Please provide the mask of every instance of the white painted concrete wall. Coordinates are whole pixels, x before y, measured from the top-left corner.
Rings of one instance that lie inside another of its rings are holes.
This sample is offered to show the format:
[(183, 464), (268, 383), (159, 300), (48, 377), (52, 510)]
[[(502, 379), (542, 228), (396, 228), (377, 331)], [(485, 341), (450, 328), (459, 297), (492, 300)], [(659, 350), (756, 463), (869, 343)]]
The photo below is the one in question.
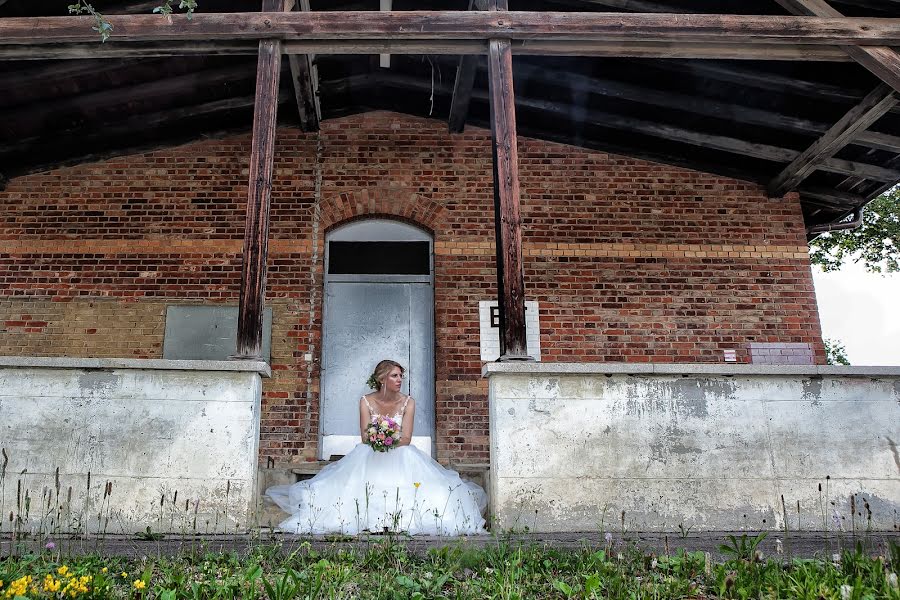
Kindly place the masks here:
[(0, 466), (5, 465), (0, 483), (1, 532), (10, 530), (9, 513), (21, 518), (23, 530), (35, 532), (105, 531), (110, 534), (129, 534), (147, 530), (169, 532), (241, 531), (254, 524), (261, 387), (261, 376), (270, 374), (265, 362), (29, 358), (0, 358)]
[[(783, 529), (804, 530), (896, 530), (900, 519), (900, 369), (879, 367), (786, 367), (737, 365), (493, 364), (484, 367), (489, 380), (491, 443), (491, 500), (496, 524), (501, 528), (525, 528), (542, 532), (569, 531), (678, 531), (680, 526), (694, 531)], [(856, 515), (852, 515), (850, 497), (855, 495)]]

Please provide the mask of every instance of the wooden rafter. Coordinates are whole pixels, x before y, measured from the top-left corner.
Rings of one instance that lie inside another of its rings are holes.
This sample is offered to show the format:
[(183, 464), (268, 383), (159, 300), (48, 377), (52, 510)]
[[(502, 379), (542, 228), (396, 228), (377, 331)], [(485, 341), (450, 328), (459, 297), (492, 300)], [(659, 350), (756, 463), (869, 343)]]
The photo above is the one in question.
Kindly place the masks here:
[[(448, 121), (450, 133), (461, 133), (464, 129), (474, 84), (477, 67), (480, 56), (476, 54), (468, 54), (460, 57), (457, 69)], [(482, 10), (486, 9), (486, 0), (470, 0), (469, 10), (477, 9)], [(490, 3), (495, 9), (508, 10), (505, 0), (499, 5), (494, 0)]]
[[(729, 46), (754, 46), (760, 44), (848, 45), (900, 45), (900, 19), (708, 15), (629, 14), (613, 13), (511, 12), (501, 14), (487, 11), (406, 11), (390, 12), (350, 11), (325, 11), (305, 14), (292, 13), (215, 13), (194, 15), (193, 20), (179, 14), (163, 20), (158, 15), (126, 15), (108, 17), (114, 28), (108, 43), (156, 42), (160, 41), (191, 42), (216, 40), (279, 39), (284, 41), (329, 40), (348, 46), (359, 40), (391, 42), (395, 44), (439, 40), (487, 41), (493, 38), (538, 41), (563, 46), (577, 42), (586, 44), (588, 50), (591, 42), (618, 42), (625, 46), (633, 42), (693, 43)], [(90, 30), (90, 17), (16, 17), (0, 19), (0, 45), (29, 45), (51, 39), (56, 43), (97, 43), (96, 33)]]
[[(304, 132), (312, 132), (320, 130), (321, 112), (318, 95), (318, 74), (314, 54), (290, 54), (288, 57), (301, 128)], [(306, 13), (310, 12), (309, 0), (288, 0), (285, 5), (285, 11), (296, 10)]]
[[(54, 145), (75, 144), (84, 149), (95, 147), (105, 139), (114, 138), (127, 139), (139, 130), (162, 128), (175, 123), (187, 123), (194, 119), (216, 114), (227, 113), (244, 109), (252, 109), (256, 97), (249, 95), (211, 101), (198, 104), (135, 115), (122, 120), (108, 123), (101, 128), (91, 124), (79, 126), (54, 132)], [(18, 138), (0, 144), (0, 154), (13, 155), (28, 152), (46, 140), (45, 136), (40, 135), (27, 138)], [(46, 161), (46, 157), (36, 157), (32, 171), (48, 168), (55, 168), (65, 163)], [(279, 94), (279, 102), (289, 101), (290, 95), (286, 90)]]
[[(842, 45), (842, 49), (852, 58), (894, 89), (900, 92), (900, 53), (889, 47), (896, 44), (885, 43), (884, 45), (868, 46)], [(824, 18), (839, 18), (844, 16), (824, 0), (775, 0), (785, 9), (795, 15), (806, 15)]]
[[(69, 101), (69, 110), (77, 110), (82, 117), (99, 114), (125, 105), (141, 103), (150, 104), (162, 101), (167, 98), (174, 98), (183, 102), (192, 96), (194, 89), (207, 87), (212, 88), (221, 87), (254, 75), (253, 66), (241, 64), (228, 67), (221, 67), (177, 75), (164, 79), (145, 82), (139, 84), (110, 89), (103, 89), (73, 96)], [(48, 111), (52, 112), (53, 101), (33, 102), (20, 109), (5, 110), (4, 119), (12, 130), (36, 126), (47, 119)]]
[(857, 105), (849, 111), (822, 136), (800, 154), (771, 181), (767, 188), (770, 197), (780, 197), (797, 186), (812, 173), (824, 162), (854, 140), (858, 133), (866, 129), (897, 104), (898, 99), (891, 88), (885, 84), (879, 86), (871, 92)]
[(853, 207), (858, 207), (864, 205), (867, 199), (862, 196), (828, 188), (816, 187), (800, 187), (799, 192), (805, 197), (811, 198), (828, 207), (837, 210), (847, 210)]
[[(781, 113), (703, 97), (669, 91), (664, 91), (625, 82), (616, 81), (569, 72), (561, 72), (520, 63), (516, 68), (517, 76), (533, 82), (564, 88), (569, 87), (601, 96), (617, 98), (639, 103), (668, 108), (712, 118), (721, 118), (724, 114), (731, 120), (739, 123), (807, 134), (823, 134), (829, 130), (828, 124)], [(900, 152), (900, 137), (880, 133), (858, 132), (853, 143), (872, 148)]]
[[(795, 150), (766, 144), (750, 142), (734, 137), (712, 134), (623, 115), (567, 105), (543, 99), (528, 97), (518, 94), (515, 101), (517, 107), (559, 116), (566, 120), (577, 114), (576, 125), (581, 126), (588, 125), (634, 133), (714, 150), (742, 155), (778, 163), (786, 163), (795, 159), (800, 153)], [(821, 163), (820, 169), (827, 172), (887, 182), (900, 180), (900, 170), (843, 159), (830, 158)], [(385, 85), (404, 90), (414, 89), (450, 94), (450, 89), (445, 86), (431, 86), (417, 78), (393, 74), (382, 74), (377, 77), (363, 76), (351, 78), (351, 85)], [(473, 90), (472, 98), (484, 102), (489, 101), (488, 94), (481, 90)]]

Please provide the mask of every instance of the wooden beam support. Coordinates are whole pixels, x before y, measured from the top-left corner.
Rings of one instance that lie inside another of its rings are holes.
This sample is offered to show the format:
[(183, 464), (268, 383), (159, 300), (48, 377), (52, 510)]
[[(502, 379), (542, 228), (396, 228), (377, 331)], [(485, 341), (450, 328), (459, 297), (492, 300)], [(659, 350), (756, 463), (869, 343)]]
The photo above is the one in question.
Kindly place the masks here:
[[(684, 43), (730, 46), (747, 46), (781, 44), (826, 45), (900, 45), (900, 19), (770, 16), (572, 12), (414, 11), (377, 12), (367, 11), (322, 11), (310, 13), (199, 13), (191, 19), (179, 14), (162, 19), (157, 15), (109, 15), (109, 21), (114, 27), (107, 44), (127, 44), (139, 42), (196, 42), (277, 39), (285, 41), (331, 41), (344, 46), (353, 46), (358, 40), (403, 43), (441, 40), (486, 41), (493, 38), (562, 44), (577, 42), (618, 42), (626, 46), (633, 42)], [(93, 22), (89, 16), (62, 17), (15, 17), (0, 19), (0, 45), (31, 45), (49, 40), (59, 44), (82, 43), (97, 46), (97, 35), (90, 27)]]
[(767, 187), (767, 191), (770, 197), (780, 197), (793, 189), (816, 170), (821, 163), (830, 158), (851, 142), (862, 131), (866, 129), (897, 104), (898, 99), (889, 86), (882, 84), (872, 91), (857, 105), (849, 111), (819, 139), (802, 152), (773, 179)]
[[(314, 54), (292, 54), (288, 56), (296, 101), (300, 120), (301, 130), (305, 132), (314, 132), (319, 130), (321, 118), (321, 111), (318, 94), (318, 74)], [(306, 13), (310, 12), (309, 0), (300, 0), (296, 3), (292, 0), (284, 6), (286, 11), (297, 10)]]
[(267, 264), (267, 251), (269, 232), (269, 208), (271, 196), (276, 133), (279, 80), (281, 65), (281, 42), (277, 40), (264, 40), (259, 43), (259, 54), (257, 72), (255, 110), (249, 171), (250, 175), (244, 241), (235, 359), (258, 359), (261, 355), (264, 302)]
[(512, 62), (512, 53), (508, 39), (490, 40), (488, 54), (489, 76), (489, 96), (491, 121), (493, 163), (495, 222), (498, 286), (498, 302), (500, 317), (500, 360), (528, 360), (526, 341), (524, 271), (521, 230), (520, 203)]
[[(511, 45), (514, 55), (702, 59), (853, 62), (841, 48), (823, 45), (773, 43), (744, 46), (733, 44), (710, 44), (690, 42), (644, 42), (639, 40), (617, 41), (514, 40)], [(207, 42), (148, 42), (92, 44), (36, 44), (3, 45), (0, 39), (0, 60), (46, 60), (161, 57), (203, 55), (257, 55), (257, 43), (252, 40), (234, 41), (222, 40)], [(339, 40), (319, 39), (283, 43), (283, 52), (287, 54), (348, 55), (389, 53), (411, 55), (483, 55), (486, 51), (486, 40)]]
[[(850, 45), (842, 45), (842, 49), (852, 58), (894, 89), (900, 93), (900, 53), (887, 46), (898, 44), (885, 43), (884, 45), (868, 45), (864, 46)], [(838, 18), (843, 17), (842, 13), (833, 8), (824, 0), (775, 0), (791, 14), (827, 18)]]
[(448, 122), (450, 133), (462, 133), (465, 127), (477, 69), (478, 55), (465, 55), (460, 58), (457, 68)]
[[(460, 57), (457, 69), (448, 121), (450, 133), (463, 133), (469, 108), (478, 62), (481, 58), (481, 54), (467, 54)], [(508, 10), (507, 0), (498, 0), (503, 3), (499, 5), (497, 0), (470, 0), (469, 10)]]

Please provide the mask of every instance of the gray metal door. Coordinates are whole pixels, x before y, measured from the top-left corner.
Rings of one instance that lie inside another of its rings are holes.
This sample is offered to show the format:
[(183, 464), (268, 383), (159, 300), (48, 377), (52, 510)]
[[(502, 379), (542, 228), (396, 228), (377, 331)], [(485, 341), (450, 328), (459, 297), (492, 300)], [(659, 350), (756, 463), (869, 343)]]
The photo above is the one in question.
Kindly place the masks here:
[[(365, 383), (376, 363), (385, 358), (396, 360), (408, 369), (403, 391), (414, 397), (417, 405), (413, 444), (429, 454), (433, 453), (434, 435), (434, 303), (430, 237), (424, 232), (406, 224), (380, 220), (357, 222), (332, 232), (326, 239), (326, 264), (322, 366), (320, 457), (346, 454), (359, 440), (358, 402), (361, 395), (371, 391)], [(332, 242), (428, 241), (428, 274), (367, 274), (330, 272)]]

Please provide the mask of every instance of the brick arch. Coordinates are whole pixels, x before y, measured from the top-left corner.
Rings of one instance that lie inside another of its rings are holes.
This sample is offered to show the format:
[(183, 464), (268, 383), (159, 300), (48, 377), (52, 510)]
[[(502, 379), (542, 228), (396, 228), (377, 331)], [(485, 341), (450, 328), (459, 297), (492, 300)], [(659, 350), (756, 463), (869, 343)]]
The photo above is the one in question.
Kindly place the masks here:
[(320, 226), (326, 230), (339, 223), (364, 217), (387, 216), (422, 226), (434, 233), (444, 218), (446, 209), (440, 204), (408, 189), (396, 188), (372, 188), (340, 193), (320, 202)]

